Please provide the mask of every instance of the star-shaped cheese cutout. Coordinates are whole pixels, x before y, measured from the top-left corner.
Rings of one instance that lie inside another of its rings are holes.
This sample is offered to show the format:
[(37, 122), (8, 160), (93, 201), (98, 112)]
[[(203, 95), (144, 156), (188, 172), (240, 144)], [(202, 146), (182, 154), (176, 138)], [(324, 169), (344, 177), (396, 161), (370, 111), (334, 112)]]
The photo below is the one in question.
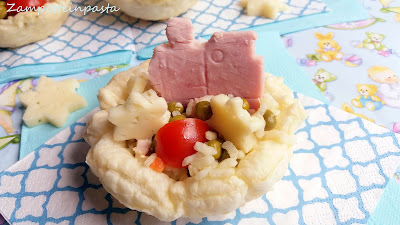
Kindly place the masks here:
[(170, 113), (168, 110), (168, 106), (164, 98), (158, 97), (155, 91), (151, 89), (140, 94), (134, 87), (128, 98), (124, 104), (116, 106), (110, 109), (109, 110), (108, 120), (115, 125), (114, 134), (114, 140), (119, 141), (134, 139), (151, 139), (156, 132), (170, 120)]
[(35, 90), (32, 90), (19, 94), (18, 97), (21, 102), (26, 108), (23, 118), (24, 121), (27, 126), (32, 127), (45, 123), (49, 123), (57, 127), (62, 127), (65, 123), (70, 113), (80, 109), (86, 107), (87, 103), (84, 98), (75, 92), (79, 86), (79, 82), (75, 79), (68, 79), (60, 81), (55, 81), (52, 79), (45, 76), (41, 76)]
[(231, 141), (238, 149), (242, 150), (246, 153), (248, 152), (257, 144), (258, 140), (255, 133), (260, 130), (264, 131), (265, 123), (264, 118), (258, 114), (250, 115), (248, 111), (242, 108), (243, 100), (238, 97), (230, 99), (228, 96), (221, 94), (212, 98), (210, 102), (213, 114), (213, 115), (208, 122), (211, 128), (212, 128), (219, 132), (227, 141)]
[(275, 19), (278, 15), (280, 12), (288, 10), (288, 6), (282, 3), (281, 0), (241, 0), (241, 3), (242, 7), (246, 8), (245, 11), (249, 16), (262, 16), (268, 18)]

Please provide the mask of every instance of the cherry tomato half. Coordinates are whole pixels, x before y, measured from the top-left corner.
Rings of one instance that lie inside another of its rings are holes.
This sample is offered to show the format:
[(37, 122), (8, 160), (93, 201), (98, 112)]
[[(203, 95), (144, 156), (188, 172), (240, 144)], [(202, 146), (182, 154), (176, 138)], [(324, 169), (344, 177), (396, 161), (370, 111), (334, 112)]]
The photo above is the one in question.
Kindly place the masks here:
[(36, 9), (39, 7), (44, 6), (42, 5), (46, 4), (47, 0), (7, 0), (6, 3), (7, 3), (6, 5), (7, 11), (11, 8), (12, 11), (7, 12), (8, 15), (15, 15), (18, 13), (16, 9), (25, 11), (29, 7), (33, 7)]
[(205, 132), (209, 130), (207, 123), (203, 121), (198, 119), (188, 118), (189, 119), (178, 120), (168, 123), (159, 130), (156, 135), (156, 146), (155, 150), (157, 154), (157, 156), (161, 158), (166, 165), (177, 168), (182, 168), (182, 161), (188, 156), (195, 154), (196, 150), (193, 148), (196, 142), (206, 142)]

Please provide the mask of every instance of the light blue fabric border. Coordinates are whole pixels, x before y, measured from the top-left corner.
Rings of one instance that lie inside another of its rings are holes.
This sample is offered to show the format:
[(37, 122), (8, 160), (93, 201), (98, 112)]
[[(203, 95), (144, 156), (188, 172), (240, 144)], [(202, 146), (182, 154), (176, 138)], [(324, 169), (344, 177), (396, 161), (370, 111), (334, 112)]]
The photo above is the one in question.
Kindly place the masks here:
[[(364, 20), (371, 17), (358, 0), (323, 0), (331, 10), (327, 12), (305, 16), (298, 18), (285, 20), (244, 29), (242, 30), (254, 30), (258, 32), (267, 31), (274, 31), (278, 32), (282, 35), (308, 29), (334, 24), (352, 21)], [(139, 60), (143, 60), (151, 58), (153, 50), (156, 45), (150, 46), (139, 51), (137, 55)], [(208, 36), (204, 36), (203, 38), (208, 38)]]
[(367, 223), (369, 225), (399, 225), (400, 219), (400, 186), (394, 178), (391, 178), (380, 200), (373, 213), (370, 217)]
[(69, 74), (72, 74), (84, 71), (88, 69), (97, 68), (120, 64), (128, 64), (132, 61), (133, 52), (128, 50), (120, 50), (116, 51), (107, 53), (92, 57), (66, 62), (58, 63), (32, 64), (18, 66), (7, 70), (1, 73), (0, 79), (0, 83), (3, 83), (16, 80), (23, 79), (29, 77), (40, 77), (41, 75), (45, 75), (51, 77)]

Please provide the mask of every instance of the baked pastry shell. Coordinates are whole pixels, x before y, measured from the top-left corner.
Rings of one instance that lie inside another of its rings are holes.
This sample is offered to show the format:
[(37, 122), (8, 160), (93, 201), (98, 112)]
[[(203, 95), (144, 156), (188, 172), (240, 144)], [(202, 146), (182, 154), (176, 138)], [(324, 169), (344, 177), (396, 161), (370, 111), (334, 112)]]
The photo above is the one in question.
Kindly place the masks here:
[(265, 92), (274, 98), (279, 105), (275, 105), (285, 119), (278, 117), (277, 129), (268, 132), (248, 154), (242, 159), (234, 169), (233, 175), (218, 177), (207, 176), (201, 179), (190, 177), (180, 181), (175, 180), (164, 173), (157, 172), (144, 165), (143, 161), (137, 159), (125, 141), (121, 142), (113, 140), (113, 125), (107, 120), (108, 109), (123, 103), (129, 95), (126, 85), (131, 76), (139, 76), (148, 80), (148, 60), (140, 65), (118, 74), (112, 78), (108, 85), (100, 90), (98, 95), (101, 111), (97, 112), (88, 123), (84, 136), (85, 140), (92, 146), (85, 160), (92, 171), (100, 180), (104, 188), (120, 202), (130, 209), (141, 211), (154, 216), (163, 221), (171, 221), (181, 217), (197, 218), (228, 213), (261, 196), (272, 189), (274, 184), (282, 178), (288, 167), (293, 152), (292, 147), (295, 143), (294, 132), (302, 126), (306, 116), (305, 110), (298, 100), (294, 99), (293, 93), (287, 86), (282, 83), (282, 79), (271, 75), (267, 75)]
[[(42, 40), (54, 34), (64, 23), (70, 13), (69, 8), (71, 4), (71, 0), (55, 0), (44, 4), (44, 10), (40, 12), (31, 11), (27, 12), (20, 12), (14, 16), (10, 16), (6, 19), (0, 19), (0, 48), (16, 48)], [(61, 7), (60, 11), (58, 7)]]

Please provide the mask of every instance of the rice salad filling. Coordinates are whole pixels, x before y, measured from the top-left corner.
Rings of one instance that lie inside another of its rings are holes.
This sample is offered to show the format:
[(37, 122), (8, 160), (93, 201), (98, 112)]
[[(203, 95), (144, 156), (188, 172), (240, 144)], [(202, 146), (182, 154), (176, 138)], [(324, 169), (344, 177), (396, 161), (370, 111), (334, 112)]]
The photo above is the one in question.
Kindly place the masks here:
[[(306, 117), (305, 109), (294, 97), (292, 91), (283, 83), (283, 79), (266, 73), (264, 96), (260, 100), (260, 106), (257, 110), (246, 108), (244, 99), (223, 94), (190, 100), (186, 107), (180, 103), (168, 103), (153, 90), (149, 80), (148, 68), (150, 59), (138, 66), (114, 76), (108, 84), (99, 91), (98, 98), (101, 110), (89, 121), (83, 137), (91, 146), (86, 161), (95, 175), (99, 178), (105, 189), (124, 205), (132, 209), (141, 211), (154, 216), (163, 221), (171, 221), (181, 217), (201, 217), (228, 213), (271, 190), (274, 183), (280, 180), (287, 169), (291, 157), (293, 153), (291, 148), (296, 142), (294, 134), (302, 125)], [(195, 141), (193, 153), (183, 158), (179, 167), (169, 165), (156, 150), (160, 147), (158, 141), (161, 130), (169, 125), (188, 120), (198, 120), (209, 127), (202, 133), (203, 141)], [(199, 102), (211, 108), (211, 116), (197, 110)]]

